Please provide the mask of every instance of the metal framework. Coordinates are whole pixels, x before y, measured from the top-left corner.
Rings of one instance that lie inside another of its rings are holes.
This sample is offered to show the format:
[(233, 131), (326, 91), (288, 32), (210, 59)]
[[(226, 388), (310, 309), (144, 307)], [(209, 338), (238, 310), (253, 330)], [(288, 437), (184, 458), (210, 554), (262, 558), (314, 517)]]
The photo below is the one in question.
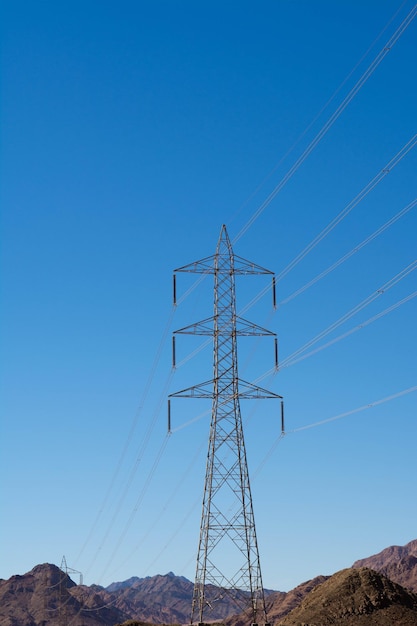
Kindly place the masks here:
[[(262, 619), (266, 624), (267, 618), (251, 493), (239, 399), (281, 399), (281, 415), (283, 419), (282, 397), (238, 378), (237, 336), (269, 335), (275, 338), (275, 365), (277, 369), (277, 340), (275, 334), (236, 315), (235, 275), (262, 274), (272, 275), (273, 297), (275, 307), (275, 278), (272, 272), (234, 254), (226, 229), (223, 224), (214, 255), (174, 270), (174, 304), (176, 304), (176, 272), (187, 272), (214, 275), (214, 313), (212, 317), (175, 331), (173, 337), (173, 363), (175, 367), (175, 335), (180, 334), (212, 335), (214, 347), (213, 379), (172, 394), (168, 397), (212, 398), (212, 411), (195, 580), (191, 613), (191, 624), (197, 621), (201, 626), (225, 595), (235, 602), (237, 611), (250, 610), (252, 624)], [(168, 404), (168, 427), (170, 431), (170, 398)]]
[(60, 568), (59, 591), (58, 614), (58, 622), (59, 626), (67, 626), (69, 621), (68, 612), (68, 606), (69, 598), (67, 589), (68, 587), (68, 578), (70, 574), (79, 574), (79, 585), (83, 585), (83, 574), (79, 571), (69, 567), (67, 564), (65, 554), (62, 558)]

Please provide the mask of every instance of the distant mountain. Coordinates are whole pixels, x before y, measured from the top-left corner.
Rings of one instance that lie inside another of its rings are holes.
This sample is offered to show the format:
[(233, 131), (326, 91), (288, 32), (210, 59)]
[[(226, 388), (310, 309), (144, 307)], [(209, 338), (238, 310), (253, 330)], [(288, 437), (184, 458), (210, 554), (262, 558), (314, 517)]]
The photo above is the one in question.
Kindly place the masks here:
[[(107, 591), (112, 592), (127, 588), (137, 584), (141, 585), (145, 581), (151, 581), (155, 579), (155, 577), (148, 577), (142, 578), (136, 577), (132, 577), (124, 581), (112, 583), (104, 589)], [(177, 576), (172, 572), (170, 572), (164, 576), (167, 578), (174, 578), (187, 583), (191, 582), (183, 576)]]
[[(389, 547), (378, 554), (354, 563), (353, 568), (366, 567), (373, 569), (395, 582), (409, 590), (417, 592), (416, 583), (417, 572), (416, 568), (417, 558), (417, 539), (402, 547), (396, 546)], [(330, 578), (329, 576), (319, 576), (311, 580), (303, 583), (289, 592), (276, 592), (268, 596), (266, 604), (269, 621), (276, 626), (281, 625), (281, 620), (302, 603), (305, 598), (309, 596), (310, 592)], [(225, 620), (226, 626), (247, 626), (251, 614), (247, 613), (233, 616)], [(300, 620), (298, 624), (304, 623), (310, 626), (322, 626), (321, 622), (312, 622)], [(397, 622), (393, 621), (390, 626), (396, 626)], [(412, 624), (417, 626), (417, 619)], [(390, 609), (394, 612), (398, 609)], [(339, 624), (339, 620), (333, 623)]]
[[(112, 602), (117, 608), (143, 622), (166, 623), (189, 623), (190, 619), (192, 597), (194, 584), (186, 578), (176, 576), (171, 572), (167, 574), (144, 578), (129, 579), (133, 581), (129, 586), (122, 583), (113, 583), (103, 592), (108, 594), (108, 601)], [(214, 591), (214, 595), (221, 598), (221, 602), (215, 603), (213, 609), (210, 613), (210, 620), (222, 620), (231, 615), (240, 611), (248, 602), (248, 594), (240, 591), (234, 591), (226, 595), (223, 591), (219, 595), (219, 589), (210, 585), (209, 589)], [(106, 597), (101, 593), (104, 602)]]
[[(305, 582), (301, 584), (294, 589), (288, 592), (271, 592), (266, 598), (266, 608), (269, 622), (275, 624), (292, 610), (300, 604), (310, 591), (330, 577), (318, 576), (311, 580)], [(246, 626), (251, 623), (251, 611), (246, 611), (248, 612), (225, 619), (225, 626)]]
[(353, 565), (354, 568), (367, 567), (377, 571), (406, 588), (417, 593), (417, 538), (404, 546), (391, 546), (372, 556), (356, 561)]
[(104, 588), (106, 592), (107, 591), (111, 593), (111, 592), (115, 592), (132, 586), (136, 583), (144, 579), (134, 576), (124, 581), (116, 582), (111, 583), (108, 587)]
[(320, 585), (316, 586), (304, 599), (299, 606), (292, 611), (283, 619), (275, 624), (277, 626), (328, 626), (336, 624), (342, 626), (417, 626), (417, 594), (412, 593), (380, 574), (367, 568), (350, 568), (336, 573)]
[[(73, 626), (113, 626), (135, 620), (142, 623), (165, 624), (189, 624), (193, 584), (188, 579), (176, 576), (172, 573), (143, 578), (133, 577), (125, 581), (115, 582), (107, 587), (76, 585), (64, 572), (54, 565), (42, 564), (22, 576), (13, 576), (8, 580), (0, 580), (0, 626), (55, 626), (69, 623)], [(381, 626), (417, 626), (417, 594), (412, 592), (417, 590), (417, 539), (404, 546), (392, 546), (378, 554), (356, 562), (352, 568), (338, 573), (331, 577), (319, 576), (286, 593), (266, 591), (266, 600), (269, 621), (276, 626), (291, 626), (302, 624), (310, 626), (327, 626), (327, 624)], [(247, 626), (252, 616), (240, 612), (239, 606), (246, 598), (245, 594), (236, 593), (237, 604), (230, 596), (225, 595), (221, 602), (215, 603), (215, 611), (206, 619), (223, 621), (227, 626)]]
[[(7, 580), (0, 581), (0, 626), (55, 626), (71, 622), (71, 626), (112, 626), (130, 619), (157, 624), (176, 624), (189, 623), (190, 618), (193, 583), (183, 577), (176, 576), (172, 573), (144, 578), (133, 577), (127, 581), (112, 584), (106, 589), (97, 585), (87, 586), (75, 584), (64, 572), (54, 565), (44, 564), (37, 566), (24, 576), (14, 576)], [(211, 618), (219, 620), (239, 610), (243, 604), (236, 604), (231, 597), (223, 602), (219, 602)], [(245, 594), (236, 591), (235, 596), (241, 601)]]
[(71, 626), (111, 626), (126, 619), (130, 616), (115, 607), (105, 605), (101, 596), (87, 587), (77, 586), (64, 572), (54, 565), (46, 564), (36, 566), (28, 573), (22, 576), (16, 575), (7, 580), (0, 581), (0, 626), (54, 626), (71, 622)]
[[(109, 598), (117, 607), (130, 616), (141, 621), (160, 624), (185, 623), (189, 622), (193, 589), (193, 583), (181, 577), (177, 577), (171, 573), (167, 575), (160, 575), (136, 580), (129, 586), (118, 583), (119, 587), (114, 591), (106, 592)], [(108, 589), (114, 587), (110, 585)]]

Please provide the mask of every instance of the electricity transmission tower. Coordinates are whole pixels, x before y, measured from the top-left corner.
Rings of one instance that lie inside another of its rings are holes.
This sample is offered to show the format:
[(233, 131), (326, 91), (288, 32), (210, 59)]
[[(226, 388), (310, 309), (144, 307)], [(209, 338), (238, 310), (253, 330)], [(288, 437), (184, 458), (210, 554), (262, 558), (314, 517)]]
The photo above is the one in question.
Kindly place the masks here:
[[(281, 398), (281, 418), (283, 422), (282, 397), (246, 381), (241, 380), (238, 376), (237, 336), (269, 335), (275, 338), (275, 365), (277, 369), (277, 340), (275, 334), (236, 315), (235, 275), (262, 274), (272, 275), (273, 297), (275, 307), (275, 278), (272, 272), (234, 254), (226, 229), (223, 225), (214, 255), (174, 270), (174, 304), (176, 304), (176, 272), (185, 272), (214, 275), (214, 316), (173, 332), (173, 364), (175, 368), (175, 335), (180, 334), (207, 335), (213, 337), (214, 350), (213, 379), (172, 394), (168, 397), (212, 398), (212, 411), (196, 571), (191, 613), (191, 624), (197, 621), (202, 626), (205, 618), (226, 596), (235, 603), (237, 611), (250, 610), (253, 625), (259, 620), (267, 621), (258, 547), (239, 401), (243, 399)], [(168, 404), (168, 429), (170, 429), (170, 398)]]
[(65, 555), (62, 558), (60, 568), (59, 591), (58, 616), (58, 622), (59, 626), (67, 626), (69, 622), (68, 609), (68, 604), (70, 601), (71, 597), (68, 592), (69, 574), (79, 574), (79, 584), (83, 585), (83, 576), (81, 572), (72, 568), (68, 567)]

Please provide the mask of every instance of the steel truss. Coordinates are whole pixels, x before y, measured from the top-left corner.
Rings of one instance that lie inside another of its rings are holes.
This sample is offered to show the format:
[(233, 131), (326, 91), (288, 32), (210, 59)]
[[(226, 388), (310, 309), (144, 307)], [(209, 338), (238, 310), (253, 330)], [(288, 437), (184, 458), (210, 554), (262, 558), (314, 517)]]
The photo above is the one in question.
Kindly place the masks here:
[[(183, 272), (214, 275), (214, 313), (212, 317), (175, 331), (173, 338), (173, 363), (175, 367), (175, 336), (179, 334), (212, 335), (214, 347), (214, 370), (213, 379), (172, 394), (168, 397), (212, 398), (212, 411), (195, 580), (191, 613), (191, 624), (197, 621), (201, 624), (224, 597), (232, 598), (236, 605), (236, 612), (250, 610), (252, 623), (256, 623), (259, 618), (266, 623), (267, 617), (246, 454), (239, 399), (283, 399), (278, 395), (238, 378), (237, 336), (269, 335), (275, 337), (275, 358), (277, 367), (277, 342), (275, 334), (236, 315), (235, 275), (266, 274), (272, 275), (273, 297), (275, 306), (275, 278), (272, 272), (234, 254), (226, 229), (223, 225), (214, 255), (174, 270), (174, 303), (176, 303), (176, 273)], [(170, 403), (169, 399), (169, 430), (170, 426)]]

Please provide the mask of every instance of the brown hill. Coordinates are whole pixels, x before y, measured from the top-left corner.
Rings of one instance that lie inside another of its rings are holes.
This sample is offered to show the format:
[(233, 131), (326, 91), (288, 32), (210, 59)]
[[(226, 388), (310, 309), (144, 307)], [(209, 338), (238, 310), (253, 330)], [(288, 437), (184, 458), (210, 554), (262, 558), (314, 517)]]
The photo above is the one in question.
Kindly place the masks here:
[[(319, 576), (311, 580), (304, 582), (289, 592), (273, 592), (266, 596), (266, 607), (269, 622), (276, 623), (301, 603), (308, 593), (318, 585), (325, 581), (329, 577), (323, 576)], [(225, 626), (247, 626), (251, 621), (251, 611), (245, 613), (233, 616), (224, 620)]]
[[(112, 626), (131, 620), (158, 624), (189, 623), (193, 584), (188, 580), (170, 573), (141, 579), (136, 577), (110, 585), (107, 589), (94, 585), (90, 587), (77, 585), (55, 565), (44, 564), (37, 566), (27, 574), (0, 581), (0, 626), (54, 626), (68, 622), (73, 626)], [(339, 599), (339, 607), (332, 612), (343, 611), (343, 624), (363, 624), (362, 618), (368, 619), (367, 624), (405, 624), (417, 625), (415, 609), (409, 599), (416, 596), (403, 590), (394, 593), (386, 586), (395, 582), (413, 591), (417, 591), (417, 539), (404, 546), (393, 546), (376, 555), (356, 562), (353, 570), (343, 570), (351, 574), (362, 571), (361, 565), (370, 566), (394, 582), (377, 583), (377, 578), (372, 579), (383, 596), (386, 606), (380, 608), (374, 601), (375, 589), (372, 596), (367, 587), (372, 588), (370, 580), (361, 574), (358, 579), (353, 578), (335, 593), (333, 589), (342, 573), (337, 574), (329, 580), (323, 576), (307, 581), (288, 593), (280, 592), (266, 592), (267, 606), (269, 621), (275, 624), (296, 624), (285, 620), (295, 617), (299, 624), (323, 624), (337, 623), (332, 621), (312, 622), (307, 619), (299, 619), (294, 611), (304, 609), (317, 611), (318, 607), (311, 607), (309, 602), (322, 596), (322, 609), (333, 605)], [(251, 618), (243, 613), (226, 594), (228, 601), (215, 603), (216, 613), (210, 616), (210, 620), (222, 620), (229, 626), (245, 626)], [(369, 614), (355, 613), (356, 604), (365, 606), (367, 595), (372, 609)], [(347, 584), (351, 589), (351, 597), (343, 599), (343, 592)], [(373, 621), (376, 615), (383, 621), (377, 622)], [(326, 593), (330, 594), (328, 599), (323, 598)], [(322, 619), (330, 619), (328, 614)]]
[[(156, 624), (188, 623), (190, 618), (193, 583), (183, 577), (178, 577), (171, 573), (141, 579), (136, 577), (120, 583), (114, 583), (106, 589), (96, 585), (90, 586), (76, 585), (64, 572), (54, 565), (46, 564), (37, 566), (27, 574), (0, 581), (0, 626), (54, 626), (71, 622), (71, 626), (113, 626), (129, 619)], [(238, 611), (247, 604), (247, 600), (242, 593), (234, 593), (224, 602), (219, 602), (211, 615), (212, 619), (221, 619)]]
[(108, 594), (109, 598), (113, 601), (118, 608), (131, 617), (139, 621), (157, 623), (155, 624), (184, 623), (189, 622), (193, 585), (189, 580), (170, 574), (137, 579), (131, 585), (122, 587)]
[(112, 626), (116, 623), (125, 620), (128, 616), (120, 610), (111, 606), (104, 606), (101, 596), (90, 592), (89, 588), (77, 587), (71, 579), (55, 565), (45, 564), (36, 566), (28, 573), (22, 576), (14, 576), (7, 580), (0, 581), (0, 626), (53, 626), (71, 621), (71, 626)]
[(277, 622), (299, 605), (308, 594), (316, 587), (328, 579), (328, 576), (319, 576), (301, 584), (289, 592), (285, 593), (283, 597), (280, 598), (281, 592), (274, 593), (267, 601), (267, 612), (269, 621), (275, 623)]
[(300, 605), (283, 619), (276, 626), (326, 626), (335, 624), (343, 626), (417, 626), (417, 594), (412, 593), (378, 573), (367, 568), (354, 569), (350, 568), (336, 573), (320, 585), (316, 586), (305, 598)]
[(367, 567), (377, 571), (406, 588), (417, 593), (417, 538), (404, 546), (391, 546), (372, 556), (356, 561), (353, 565), (354, 568)]

